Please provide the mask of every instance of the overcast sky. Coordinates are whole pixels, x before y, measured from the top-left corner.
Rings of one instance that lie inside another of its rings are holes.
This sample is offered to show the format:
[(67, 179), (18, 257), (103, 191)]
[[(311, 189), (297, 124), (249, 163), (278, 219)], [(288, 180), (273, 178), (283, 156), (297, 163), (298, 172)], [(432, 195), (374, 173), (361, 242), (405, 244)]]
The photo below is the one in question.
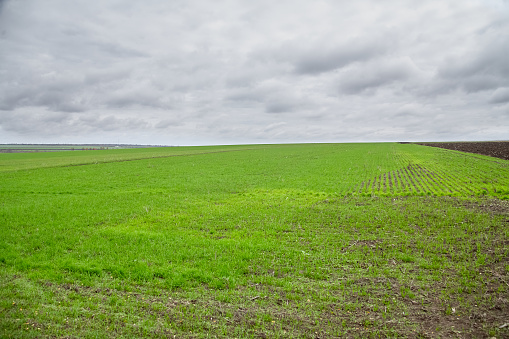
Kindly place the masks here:
[(142, 1), (110, 0), (0, 0), (0, 143), (125, 143), (181, 145), (314, 142), (482, 140), (509, 140), (509, 0), (358, 0), (354, 1), (334, 0), (146, 0)]

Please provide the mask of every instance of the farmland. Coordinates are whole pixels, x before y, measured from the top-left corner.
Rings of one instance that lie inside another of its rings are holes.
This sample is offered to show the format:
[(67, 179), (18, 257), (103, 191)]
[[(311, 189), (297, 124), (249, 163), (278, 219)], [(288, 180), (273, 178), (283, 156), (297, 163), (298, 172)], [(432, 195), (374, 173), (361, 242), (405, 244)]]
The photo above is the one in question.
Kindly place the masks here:
[(361, 337), (500, 337), (509, 336), (509, 292), (509, 160), (412, 144), (359, 144), (252, 145), (129, 149), (77, 152), (0, 154), (0, 295), (0, 333), (6, 337), (74, 336), (125, 337), (302, 337), (306, 338)]
[(419, 143), (419, 144), (427, 146), (437, 147), (471, 153), (487, 155), (493, 157), (509, 160), (509, 141), (495, 141), (491, 142), (451, 142), (445, 143), (441, 142), (429, 143)]
[(141, 148), (156, 147), (158, 146), (138, 145), (108, 144), (0, 144), (0, 153), (16, 153), (39, 152), (73, 151), (88, 150), (104, 150), (113, 149), (136, 148)]

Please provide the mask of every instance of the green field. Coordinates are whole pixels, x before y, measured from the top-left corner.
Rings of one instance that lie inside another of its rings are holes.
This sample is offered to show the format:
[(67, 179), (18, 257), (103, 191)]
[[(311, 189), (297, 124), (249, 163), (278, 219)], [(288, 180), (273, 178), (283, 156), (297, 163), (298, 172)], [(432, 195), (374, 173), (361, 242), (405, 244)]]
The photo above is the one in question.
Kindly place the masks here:
[(472, 154), (410, 144), (380, 143), (376, 144), (331, 144), (253, 145), (128, 149), (77, 152), (0, 154), (0, 334), (4, 337), (236, 337), (240, 338), (429, 337), (509, 337), (509, 288), (509, 161)]

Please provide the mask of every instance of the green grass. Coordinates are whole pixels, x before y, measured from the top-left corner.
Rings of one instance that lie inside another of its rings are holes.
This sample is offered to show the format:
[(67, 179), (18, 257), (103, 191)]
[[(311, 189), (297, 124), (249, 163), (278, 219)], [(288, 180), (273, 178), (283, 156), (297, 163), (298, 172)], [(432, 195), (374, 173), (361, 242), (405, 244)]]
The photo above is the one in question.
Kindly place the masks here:
[(508, 335), (507, 327), (501, 329), (508, 311), (509, 267), (508, 257), (509, 179), (509, 161), (415, 145), (413, 144), (326, 144), (190, 147), (23, 154), (0, 154), (0, 334), (6, 337), (68, 336), (87, 337), (349, 337), (446, 337), (468, 333), (477, 337)]
[(103, 163), (128, 161), (153, 158), (183, 156), (195, 154), (225, 152), (250, 149), (251, 146), (210, 146), (206, 147), (175, 147), (153, 148), (118, 149), (106, 150), (93, 150), (84, 152), (72, 151), (47, 152), (35, 153), (14, 153), (0, 154), (0, 172), (41, 168), (54, 167), (76, 166)]

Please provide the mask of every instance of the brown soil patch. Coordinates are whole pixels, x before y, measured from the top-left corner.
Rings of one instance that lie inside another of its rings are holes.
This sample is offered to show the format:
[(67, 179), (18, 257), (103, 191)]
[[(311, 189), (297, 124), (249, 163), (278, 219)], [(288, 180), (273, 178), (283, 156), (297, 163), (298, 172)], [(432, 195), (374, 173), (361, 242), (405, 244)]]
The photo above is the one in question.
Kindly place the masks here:
[(427, 146), (436, 147), (453, 150), (465, 152), (485, 155), (502, 159), (509, 160), (509, 141), (497, 141), (495, 142), (453, 142), (443, 143), (439, 142), (427, 143), (415, 143), (417, 144)]

